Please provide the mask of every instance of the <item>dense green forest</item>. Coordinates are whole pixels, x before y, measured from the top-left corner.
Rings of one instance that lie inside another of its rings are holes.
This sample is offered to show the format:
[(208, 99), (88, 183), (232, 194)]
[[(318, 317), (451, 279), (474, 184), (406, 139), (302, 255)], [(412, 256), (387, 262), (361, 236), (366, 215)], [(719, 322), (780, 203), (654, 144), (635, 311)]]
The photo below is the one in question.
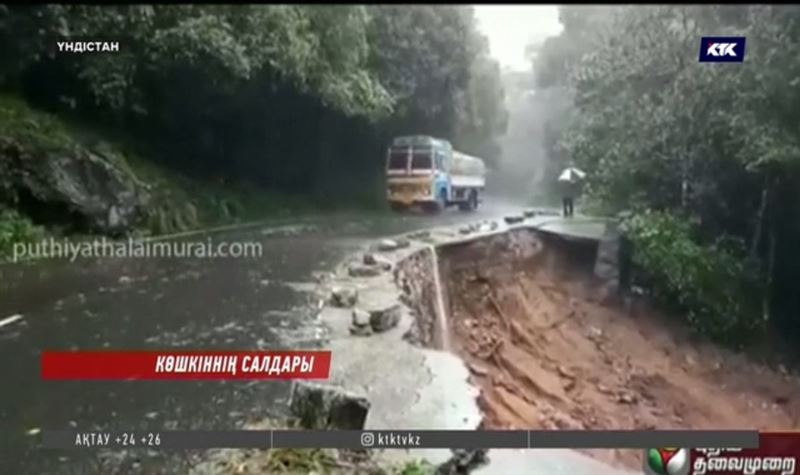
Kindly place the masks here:
[[(347, 200), (361, 204), (382, 203), (382, 169), (386, 143), (396, 134), (425, 133), (449, 138), (458, 147), (496, 162), (500, 153), (497, 137), (503, 133), (507, 120), (498, 64), (489, 58), (486, 39), (478, 33), (472, 7), (457, 6), (181, 5), (92, 6), (86, 5), (0, 6), (0, 41), (5, 47), (0, 63), (0, 87), (8, 95), (70, 123), (121, 141), (148, 161), (216, 185), (247, 184), (258, 189), (303, 195), (324, 202)], [(119, 41), (119, 52), (77, 54), (57, 51), (56, 42), (62, 39)], [(5, 181), (3, 203), (14, 203), (14, 185)], [(24, 129), (26, 120), (15, 120), (16, 125)]]
[[(795, 53), (800, 43), (800, 6), (693, 6), (561, 7), (562, 33), (535, 48), (532, 83), (540, 97), (556, 97), (568, 107), (543, 108), (547, 132), (543, 146), (548, 152), (547, 174), (550, 181), (561, 166), (573, 163), (589, 172), (585, 202), (605, 212), (626, 211), (626, 225), (635, 245), (634, 259), (639, 268), (637, 280), (648, 285), (661, 299), (683, 309), (694, 327), (721, 339), (737, 342), (776, 328), (782, 333), (800, 337), (800, 114), (800, 60)], [(697, 62), (701, 36), (746, 36), (747, 44), (744, 64), (709, 64)]]

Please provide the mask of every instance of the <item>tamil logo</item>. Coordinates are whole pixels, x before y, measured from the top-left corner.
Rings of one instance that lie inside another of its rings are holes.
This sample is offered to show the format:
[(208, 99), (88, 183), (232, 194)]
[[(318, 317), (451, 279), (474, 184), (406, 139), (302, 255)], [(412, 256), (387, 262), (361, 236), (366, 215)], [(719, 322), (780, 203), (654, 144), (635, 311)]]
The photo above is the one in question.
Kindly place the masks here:
[(690, 467), (690, 455), (688, 449), (670, 448), (658, 448), (656, 449), (650, 449), (646, 450), (644, 460), (644, 470), (646, 475), (688, 475)]

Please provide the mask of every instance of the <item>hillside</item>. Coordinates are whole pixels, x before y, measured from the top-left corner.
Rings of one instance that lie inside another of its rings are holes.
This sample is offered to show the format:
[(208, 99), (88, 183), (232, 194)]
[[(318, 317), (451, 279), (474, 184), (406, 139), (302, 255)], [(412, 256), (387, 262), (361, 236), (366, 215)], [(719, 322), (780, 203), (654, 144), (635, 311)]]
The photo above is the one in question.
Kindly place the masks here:
[(19, 98), (7, 95), (0, 97), (0, 255), (15, 240), (29, 240), (43, 233), (65, 234), (144, 235), (158, 235), (209, 226), (290, 213), (307, 208), (307, 203), (263, 190), (254, 191), (242, 185), (232, 186), (190, 178), (141, 157), (89, 128), (79, 129), (54, 115), (35, 110)]

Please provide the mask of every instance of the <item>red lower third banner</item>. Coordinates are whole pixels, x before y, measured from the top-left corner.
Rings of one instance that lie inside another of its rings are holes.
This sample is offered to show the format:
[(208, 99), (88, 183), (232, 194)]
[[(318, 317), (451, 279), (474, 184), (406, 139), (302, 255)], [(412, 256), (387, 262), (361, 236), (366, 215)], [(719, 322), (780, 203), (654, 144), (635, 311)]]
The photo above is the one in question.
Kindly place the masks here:
[(795, 475), (800, 474), (800, 466), (797, 461), (800, 456), (800, 433), (763, 432), (759, 433), (759, 449), (692, 449), (691, 460), (691, 469), (688, 473), (699, 475), (732, 475), (737, 474), (756, 475)]
[(40, 360), (41, 378), (45, 380), (215, 380), (308, 379), (323, 380), (329, 377), (332, 354), (328, 351), (107, 351), (43, 351)]

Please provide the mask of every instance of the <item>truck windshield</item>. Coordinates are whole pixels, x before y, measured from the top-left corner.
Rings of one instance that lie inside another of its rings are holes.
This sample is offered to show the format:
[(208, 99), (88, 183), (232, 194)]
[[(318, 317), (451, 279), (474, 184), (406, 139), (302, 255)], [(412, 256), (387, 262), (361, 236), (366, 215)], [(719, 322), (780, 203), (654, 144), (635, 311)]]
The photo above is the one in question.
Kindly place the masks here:
[(414, 170), (428, 170), (432, 169), (432, 150), (428, 148), (423, 149), (414, 149), (412, 157), (412, 161), (411, 168)]
[(406, 170), (407, 166), (408, 153), (407, 149), (400, 149), (396, 150), (392, 150), (390, 153), (389, 158), (388, 168), (392, 170)]

